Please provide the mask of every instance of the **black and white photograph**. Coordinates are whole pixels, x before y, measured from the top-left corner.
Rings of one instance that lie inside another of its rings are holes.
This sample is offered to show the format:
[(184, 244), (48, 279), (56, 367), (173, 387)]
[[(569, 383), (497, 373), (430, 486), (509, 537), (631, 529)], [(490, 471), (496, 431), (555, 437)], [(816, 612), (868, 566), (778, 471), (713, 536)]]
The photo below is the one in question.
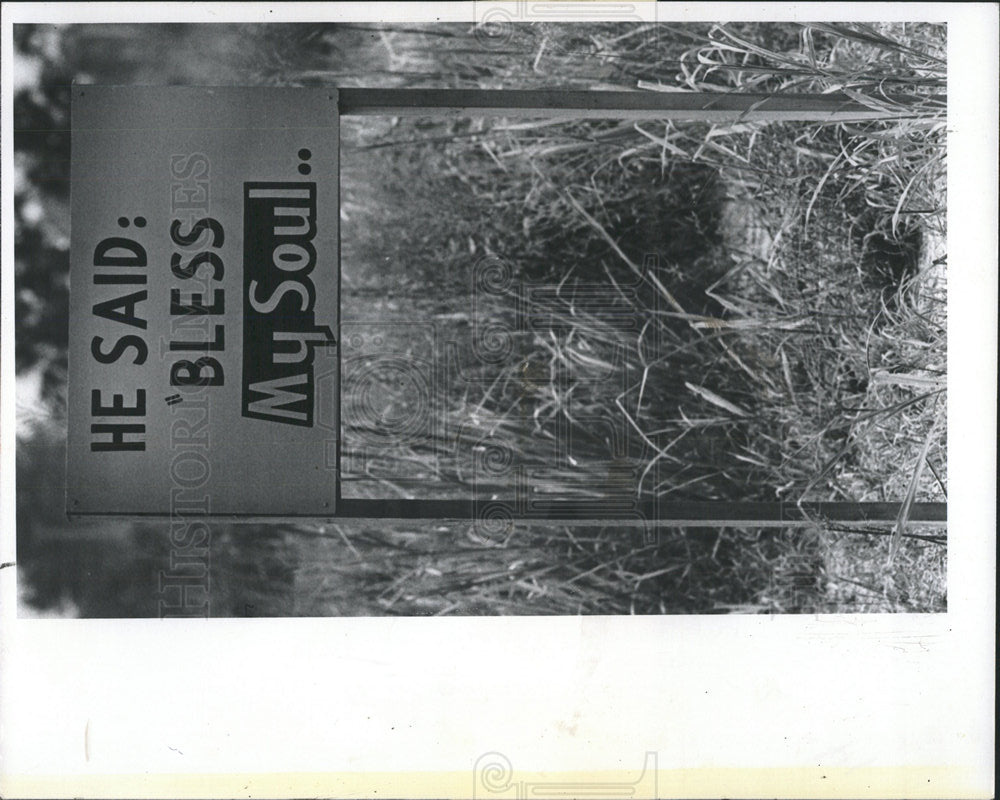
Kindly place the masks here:
[(461, 24), (16, 25), (15, 124), (19, 603), (31, 611), (92, 617), (927, 612), (947, 610), (946, 26), (942, 24), (493, 23)]
[[(686, 18), (669, 3), (472, 3), (441, 12), (319, 9), (316, 3), (209, 21), (212, 4), (191, 4), (196, 13), (147, 18), (131, 3), (80, 18), (23, 13), (5, 21), (4, 238), (4, 458), (5, 618), (27, 621), (147, 621), (173, 626), (298, 617), (372, 626), (389, 617), (417, 632), (433, 618), (664, 618), (689, 627), (717, 617), (885, 625), (945, 625), (965, 596), (954, 565), (981, 532), (956, 525), (954, 431), (955, 375), (978, 357), (954, 337), (966, 314), (951, 292), (970, 283), (968, 249), (955, 250), (953, 170), (955, 28), (934, 3), (901, 15), (884, 4), (810, 6), (786, 17), (721, 3), (717, 19)], [(469, 786), (475, 797), (592, 795), (595, 787), (513, 775), (513, 751), (469, 753)], [(637, 748), (604, 784), (616, 797), (678, 792), (655, 778), (670, 757), (652, 745)], [(977, 332), (987, 385), (996, 369), (995, 246), (978, 290), (994, 295), (992, 328)], [(996, 418), (964, 419), (995, 455)], [(939, 786), (881, 783), (880, 789), (930, 797)], [(996, 186), (981, 198), (996, 214)]]

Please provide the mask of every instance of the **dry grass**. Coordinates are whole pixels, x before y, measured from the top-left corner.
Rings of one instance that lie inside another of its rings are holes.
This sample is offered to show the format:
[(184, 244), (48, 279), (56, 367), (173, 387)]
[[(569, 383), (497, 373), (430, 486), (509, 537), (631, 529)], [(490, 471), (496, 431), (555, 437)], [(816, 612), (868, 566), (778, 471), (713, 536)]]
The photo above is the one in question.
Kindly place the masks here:
[[(344, 120), (343, 145), (345, 335), (375, 323), (386, 328), (378, 346), (359, 345), (357, 365), (388, 351), (442, 365), (447, 341), (463, 379), (435, 371), (433, 399), (382, 386), (385, 403), (349, 420), (345, 435), (346, 494), (369, 496), (456, 496), (479, 486), (472, 469), (485, 443), (502, 447), (537, 489), (576, 497), (641, 496), (671, 499), (810, 500), (942, 499), (946, 498), (945, 195), (945, 26), (749, 24), (641, 27), (600, 24), (516, 26), (511, 39), (487, 48), (465, 27), (242, 28), (227, 52), (227, 81), (387, 86), (638, 88), (650, 91), (842, 92), (895, 115), (886, 121), (845, 124), (481, 120)], [(903, 518), (896, 528), (860, 534), (821, 525), (804, 531), (667, 529), (645, 539), (627, 530), (519, 527), (486, 541), (471, 525), (286, 527), (274, 532), (293, 582), (282, 614), (702, 613), (943, 610), (946, 554), (943, 530), (915, 530)], [(415, 436), (379, 436), (379, 426), (424, 402), (434, 424)], [(499, 327), (505, 357), (494, 363), (473, 346), (486, 323)], [(503, 291), (468, 293), (484, 264), (504, 274)], [(433, 333), (413, 327), (413, 318), (437, 320)]]
[[(539, 282), (558, 287), (544, 302), (545, 330), (520, 330), (508, 365), (484, 392), (448, 409), (454, 427), (485, 408), (494, 413), (489, 427), (529, 470), (552, 462), (545, 438), (572, 435), (585, 444), (547, 473), (553, 491), (591, 495), (607, 492), (608, 445), (585, 437), (595, 420), (626, 419), (633, 445), (623, 467), (638, 494), (685, 499), (837, 500), (944, 499), (946, 482), (944, 412), (945, 339), (944, 264), (944, 76), (942, 31), (927, 26), (867, 27), (710, 27), (674, 60), (656, 57), (663, 40), (592, 35), (593, 49), (619, 79), (642, 66), (644, 87), (662, 63), (675, 65), (679, 84), (694, 90), (845, 91), (870, 104), (908, 110), (908, 118), (858, 125), (734, 124), (476, 121), (369, 132), (360, 144), (403, 173), (417, 160), (460, 182), (465, 215), (445, 228), (501, 260), (517, 277), (508, 302), (531, 305)], [(776, 611), (941, 609), (944, 590), (942, 531), (931, 532), (933, 541), (900, 537), (901, 561), (888, 569), (889, 530), (863, 536), (820, 528), (810, 532), (712, 534), (739, 553), (731, 569), (719, 562), (716, 548), (697, 600), (688, 605), (679, 578), (691, 575), (701, 534), (662, 532), (656, 546), (621, 548), (622, 532), (585, 533), (596, 555), (575, 568), (568, 542), (583, 532), (566, 531), (552, 540), (519, 529), (513, 537), (542, 561), (507, 556), (515, 571), (495, 570), (465, 588), (466, 596), (497, 610), (625, 611), (751, 609)], [(535, 46), (569, 54), (580, 40), (556, 28), (536, 31)], [(423, 601), (450, 593), (414, 575), (408, 590)], [(605, 286), (603, 314), (588, 313), (585, 299), (596, 283)], [(463, 247), (444, 263), (449, 274), (471, 261)], [(631, 327), (608, 323), (617, 309), (640, 321)], [(580, 78), (567, 55), (561, 77), (570, 84)], [(567, 586), (588, 591), (575, 604)], [(878, 594), (862, 593), (877, 575)], [(431, 252), (450, 252), (430, 238)], [(477, 209), (489, 227), (476, 227)], [(490, 319), (504, 320), (502, 305)]]

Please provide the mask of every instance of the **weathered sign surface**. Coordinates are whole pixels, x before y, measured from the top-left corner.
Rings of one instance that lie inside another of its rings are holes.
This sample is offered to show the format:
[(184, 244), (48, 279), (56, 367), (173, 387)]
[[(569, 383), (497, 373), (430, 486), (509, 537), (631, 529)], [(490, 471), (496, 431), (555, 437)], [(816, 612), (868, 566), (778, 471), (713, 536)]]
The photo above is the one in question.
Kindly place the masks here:
[(265, 88), (113, 87), (77, 86), (72, 91), (72, 222), (67, 509), (71, 514), (325, 516), (335, 512), (338, 405), (338, 124), (336, 91), (327, 89)]

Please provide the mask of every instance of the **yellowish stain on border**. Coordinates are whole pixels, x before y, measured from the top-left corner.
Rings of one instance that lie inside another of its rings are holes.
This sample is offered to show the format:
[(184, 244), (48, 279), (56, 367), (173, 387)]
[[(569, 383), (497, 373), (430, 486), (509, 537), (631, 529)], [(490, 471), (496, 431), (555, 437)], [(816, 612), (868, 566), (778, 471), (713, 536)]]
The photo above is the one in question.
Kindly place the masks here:
[(653, 774), (633, 771), (554, 772), (513, 772), (498, 785), (483, 786), (474, 771), (428, 772), (224, 774), (69, 775), (63, 776), (7, 775), (0, 779), (0, 796), (26, 798), (69, 796), (82, 798), (105, 797), (190, 798), (211, 796), (288, 798), (308, 796), (367, 798), (477, 798), (616, 797), (644, 798), (667, 797), (710, 798), (722, 796), (792, 798), (850, 797), (855, 798), (988, 798), (993, 794), (987, 775), (971, 768), (939, 766), (927, 767), (831, 768), (712, 768), (659, 770)]

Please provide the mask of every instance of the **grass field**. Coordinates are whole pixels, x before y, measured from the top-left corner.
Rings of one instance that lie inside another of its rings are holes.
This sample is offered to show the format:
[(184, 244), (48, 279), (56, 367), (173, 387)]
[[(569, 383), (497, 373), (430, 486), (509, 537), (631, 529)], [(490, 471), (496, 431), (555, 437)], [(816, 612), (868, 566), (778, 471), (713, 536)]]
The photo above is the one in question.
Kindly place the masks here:
[[(859, 26), (769, 24), (629, 26), (589, 23), (521, 25), (494, 41), (463, 26), (231, 27), (223, 34), (192, 28), (154, 37), (142, 28), (80, 28), (63, 33), (63, 58), (96, 81), (526, 88), (549, 86), (657, 91), (846, 92), (870, 105), (910, 114), (888, 121), (849, 124), (628, 122), (491, 119), (343, 121), (344, 495), (368, 497), (484, 495), (522, 473), (535, 491), (589, 500), (644, 497), (685, 500), (945, 500), (947, 483), (946, 434), (945, 45), (944, 25), (902, 24)], [(655, 538), (616, 528), (483, 527), (454, 523), (432, 525), (219, 526), (212, 538), (213, 614), (501, 614), (939, 611), (946, 609), (946, 532), (901, 522), (883, 530), (840, 530), (819, 520), (808, 530), (662, 529)], [(144, 526), (127, 540), (149, 588), (167, 551), (162, 527)], [(156, 591), (130, 586), (129, 601), (140, 616)]]

